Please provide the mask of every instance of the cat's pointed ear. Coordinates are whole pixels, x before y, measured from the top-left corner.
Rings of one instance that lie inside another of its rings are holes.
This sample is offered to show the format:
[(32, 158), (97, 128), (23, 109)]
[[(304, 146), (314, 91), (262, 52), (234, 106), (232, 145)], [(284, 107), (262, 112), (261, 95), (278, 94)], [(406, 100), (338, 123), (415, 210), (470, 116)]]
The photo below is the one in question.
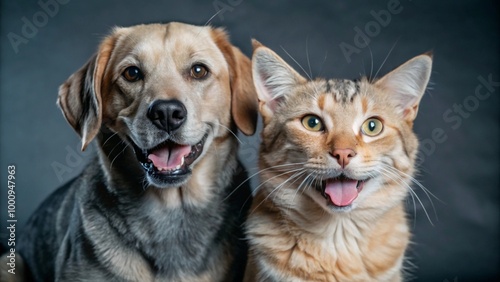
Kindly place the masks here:
[(253, 38), (252, 43), (254, 49), (252, 59), (252, 71), (254, 84), (258, 95), (260, 112), (265, 117), (273, 115), (276, 108), (279, 103), (290, 89), (296, 85), (306, 82), (306, 79), (301, 76), (280, 57), (270, 49), (266, 47)]
[(432, 53), (429, 52), (422, 55), (416, 56), (375, 82), (375, 85), (381, 88), (386, 94), (391, 95), (391, 99), (396, 99), (397, 103), (397, 109), (406, 121), (411, 122), (416, 118), (420, 101), (426, 89), (431, 74), (432, 64)]

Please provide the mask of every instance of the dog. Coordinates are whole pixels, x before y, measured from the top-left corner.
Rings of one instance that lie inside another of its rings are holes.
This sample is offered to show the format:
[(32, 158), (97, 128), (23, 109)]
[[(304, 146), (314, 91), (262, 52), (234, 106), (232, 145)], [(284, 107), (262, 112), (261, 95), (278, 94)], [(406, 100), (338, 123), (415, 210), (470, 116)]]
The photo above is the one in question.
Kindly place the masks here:
[(96, 54), (79, 70), (60, 86), (58, 104), (66, 119), (81, 138), (83, 151), (94, 138), (98, 143), (96, 156), (79, 176), (53, 193), (38, 209), (30, 219), (20, 241), (20, 252), (36, 281), (237, 281), (242, 279), (246, 258), (246, 245), (241, 227), (245, 219), (252, 192), (247, 184), (235, 190), (246, 179), (246, 173), (237, 159), (237, 129), (247, 135), (254, 135), (257, 118), (257, 99), (252, 80), (250, 60), (237, 48), (229, 43), (227, 34), (223, 29), (172, 22), (167, 24), (151, 24), (116, 28), (101, 43)]

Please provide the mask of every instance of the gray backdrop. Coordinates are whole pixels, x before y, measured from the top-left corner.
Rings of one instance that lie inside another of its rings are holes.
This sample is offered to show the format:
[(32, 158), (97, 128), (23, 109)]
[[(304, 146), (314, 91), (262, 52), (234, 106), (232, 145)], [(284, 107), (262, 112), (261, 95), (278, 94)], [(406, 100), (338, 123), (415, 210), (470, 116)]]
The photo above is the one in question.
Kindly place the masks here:
[[(300, 69), (283, 51), (289, 52), (304, 68), (315, 76), (353, 78), (379, 70), (383, 74), (414, 56), (429, 50), (434, 50), (435, 59), (430, 88), (422, 102), (415, 128), (422, 143), (419, 180), (441, 200), (433, 199), (434, 208), (422, 189), (414, 188), (422, 203), (416, 202), (416, 213), (410, 197), (408, 204), (414, 243), (408, 253), (416, 267), (413, 272), (416, 281), (498, 281), (499, 246), (498, 241), (499, 212), (498, 141), (499, 48), (498, 5), (493, 1), (426, 1), (422, 0), (344, 1), (261, 1), (239, 0), (195, 1), (123, 1), (43, 0), (38, 1), (1, 1), (1, 65), (0, 72), (1, 110), (0, 123), (1, 243), (6, 244), (7, 196), (7, 165), (16, 165), (16, 204), (17, 232), (39, 203), (57, 187), (79, 173), (85, 164), (88, 154), (79, 152), (79, 140), (63, 118), (55, 104), (58, 86), (71, 74), (87, 61), (104, 35), (115, 25), (126, 26), (141, 23), (179, 21), (203, 25), (219, 10), (211, 22), (214, 26), (226, 26), (234, 43), (249, 55), (251, 51), (250, 38), (256, 38), (273, 49), (295, 67)], [(255, 151), (259, 138), (244, 138), (244, 160), (250, 171), (255, 171)], [(46, 9), (42, 3), (58, 3)], [(429, 212), (431, 224), (421, 205)]]

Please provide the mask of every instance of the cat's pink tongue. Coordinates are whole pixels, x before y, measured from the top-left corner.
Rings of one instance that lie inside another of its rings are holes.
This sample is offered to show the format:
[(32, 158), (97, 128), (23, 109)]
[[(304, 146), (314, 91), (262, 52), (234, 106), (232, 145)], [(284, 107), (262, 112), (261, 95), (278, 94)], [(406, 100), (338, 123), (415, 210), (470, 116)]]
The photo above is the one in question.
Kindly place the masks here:
[(178, 165), (182, 165), (182, 159), (184, 156), (189, 154), (191, 150), (191, 146), (187, 145), (176, 145), (178, 144), (170, 146), (166, 146), (153, 151), (148, 155), (148, 159), (152, 161), (155, 167), (163, 169), (175, 169)]
[(333, 203), (338, 206), (345, 206), (349, 205), (357, 198), (358, 194), (358, 189), (356, 188), (358, 181), (356, 180), (344, 179), (338, 180), (340, 179), (331, 179), (326, 181), (326, 185), (325, 192), (330, 198)]

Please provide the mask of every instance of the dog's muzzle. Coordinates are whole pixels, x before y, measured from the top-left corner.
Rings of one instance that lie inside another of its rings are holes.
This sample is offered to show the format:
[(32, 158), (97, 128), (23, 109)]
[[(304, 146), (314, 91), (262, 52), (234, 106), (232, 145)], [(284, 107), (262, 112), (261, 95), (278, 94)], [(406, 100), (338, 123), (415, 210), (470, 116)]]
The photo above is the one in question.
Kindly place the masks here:
[(168, 185), (175, 185), (183, 182), (188, 178), (191, 173), (191, 166), (195, 161), (203, 152), (204, 144), (209, 134), (206, 134), (199, 142), (194, 145), (187, 145), (179, 144), (169, 140), (165, 141), (153, 148), (148, 150), (141, 149), (134, 145), (137, 158), (153, 183), (159, 186)]
[[(193, 145), (177, 143), (170, 137), (152, 148), (148, 149), (141, 148), (130, 140), (133, 145), (137, 159), (145, 170), (148, 176), (148, 180), (153, 184), (160, 187), (172, 186), (181, 184), (186, 181), (191, 173), (191, 166), (202, 153), (208, 134), (206, 133), (199, 142)], [(187, 111), (184, 105), (180, 101), (174, 100), (157, 100), (150, 105), (147, 114), (148, 119), (159, 129), (165, 131), (171, 136), (177, 132), (185, 122), (187, 118)]]

